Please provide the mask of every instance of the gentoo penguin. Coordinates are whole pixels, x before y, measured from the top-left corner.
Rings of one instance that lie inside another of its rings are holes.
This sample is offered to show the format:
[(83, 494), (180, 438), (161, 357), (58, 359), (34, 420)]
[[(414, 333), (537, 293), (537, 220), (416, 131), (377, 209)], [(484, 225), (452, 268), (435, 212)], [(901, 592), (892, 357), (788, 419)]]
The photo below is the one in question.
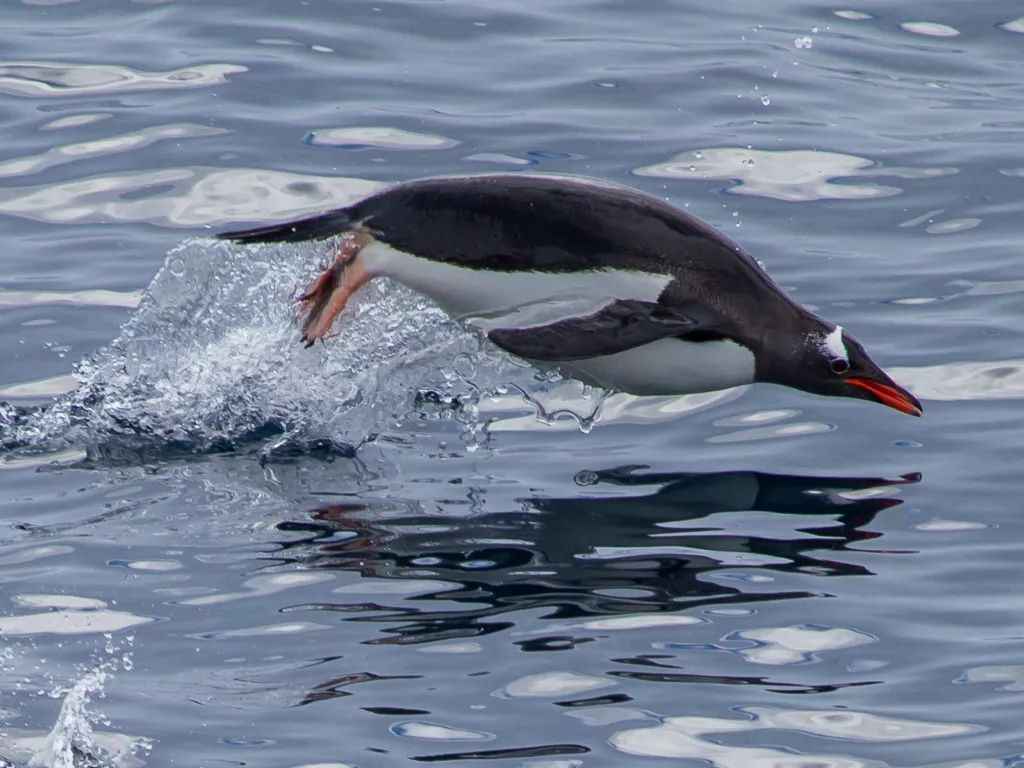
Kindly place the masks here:
[(219, 235), (238, 242), (291, 242), (342, 236), (333, 262), (299, 298), (307, 309), (302, 338), (308, 345), (327, 337), (338, 314), (355, 291), (374, 277), (386, 276), (435, 300), (449, 315), (482, 329), (493, 343), (514, 355), (587, 383), (639, 395), (685, 394), (765, 381), (820, 394), (873, 400), (917, 417), (923, 412), (919, 401), (885, 374), (848, 332), (794, 303), (751, 256), (726, 237), (692, 215), (656, 197), (630, 188), (587, 179), (523, 174), (430, 178), (397, 184), (352, 205), (309, 218)]

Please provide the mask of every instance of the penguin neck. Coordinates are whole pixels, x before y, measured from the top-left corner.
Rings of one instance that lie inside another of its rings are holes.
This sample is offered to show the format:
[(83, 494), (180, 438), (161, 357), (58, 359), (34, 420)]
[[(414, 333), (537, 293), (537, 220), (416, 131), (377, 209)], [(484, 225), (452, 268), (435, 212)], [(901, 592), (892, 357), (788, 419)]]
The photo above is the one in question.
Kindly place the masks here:
[(786, 312), (774, 314), (770, 321), (763, 324), (761, 332), (750, 344), (757, 360), (755, 376), (757, 381), (777, 384), (803, 389), (807, 388), (801, 383), (805, 378), (804, 373), (811, 361), (820, 351), (821, 340), (833, 330), (833, 326), (810, 311), (791, 302), (787, 302)]

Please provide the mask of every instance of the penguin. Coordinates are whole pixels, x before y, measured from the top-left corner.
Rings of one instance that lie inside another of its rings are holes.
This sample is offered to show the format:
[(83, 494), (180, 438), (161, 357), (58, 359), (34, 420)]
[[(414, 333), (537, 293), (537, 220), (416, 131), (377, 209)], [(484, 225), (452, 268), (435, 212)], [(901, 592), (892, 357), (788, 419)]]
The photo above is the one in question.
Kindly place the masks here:
[(640, 395), (682, 395), (766, 381), (816, 394), (869, 400), (917, 417), (923, 413), (918, 399), (891, 379), (850, 333), (795, 303), (741, 246), (691, 214), (655, 196), (631, 188), (592, 179), (532, 174), (494, 174), (429, 178), (398, 183), (349, 206), (299, 220), (219, 234), (220, 238), (242, 243), (290, 242), (339, 238), (333, 261), (298, 298), (305, 310), (301, 339), (309, 346), (328, 337), (335, 319), (358, 288), (377, 277), (388, 277), (432, 299), (451, 316), (480, 329), (498, 347), (533, 364), (605, 389)]

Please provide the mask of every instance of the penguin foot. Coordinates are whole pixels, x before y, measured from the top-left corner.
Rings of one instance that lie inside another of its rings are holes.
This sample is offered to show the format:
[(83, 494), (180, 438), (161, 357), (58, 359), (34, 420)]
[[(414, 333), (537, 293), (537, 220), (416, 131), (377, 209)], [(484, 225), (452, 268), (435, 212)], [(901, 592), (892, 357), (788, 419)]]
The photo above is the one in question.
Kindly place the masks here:
[(308, 349), (318, 340), (324, 341), (329, 335), (335, 318), (344, 309), (349, 298), (371, 278), (358, 258), (362, 245), (354, 235), (344, 239), (333, 261), (295, 300), (302, 305), (306, 315), (303, 321), (301, 340)]

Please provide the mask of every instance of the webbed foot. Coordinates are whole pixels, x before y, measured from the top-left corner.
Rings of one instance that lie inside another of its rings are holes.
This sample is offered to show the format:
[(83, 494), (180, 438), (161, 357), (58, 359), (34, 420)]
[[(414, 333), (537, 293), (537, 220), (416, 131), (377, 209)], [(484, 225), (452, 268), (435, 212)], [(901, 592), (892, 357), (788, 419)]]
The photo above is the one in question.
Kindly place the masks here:
[(335, 318), (345, 307), (349, 298), (363, 285), (371, 279), (358, 258), (362, 245), (354, 235), (348, 235), (343, 241), (333, 262), (297, 297), (296, 301), (304, 305), (303, 310), (307, 312), (302, 324), (301, 340), (308, 349), (318, 340), (324, 340), (329, 336)]

